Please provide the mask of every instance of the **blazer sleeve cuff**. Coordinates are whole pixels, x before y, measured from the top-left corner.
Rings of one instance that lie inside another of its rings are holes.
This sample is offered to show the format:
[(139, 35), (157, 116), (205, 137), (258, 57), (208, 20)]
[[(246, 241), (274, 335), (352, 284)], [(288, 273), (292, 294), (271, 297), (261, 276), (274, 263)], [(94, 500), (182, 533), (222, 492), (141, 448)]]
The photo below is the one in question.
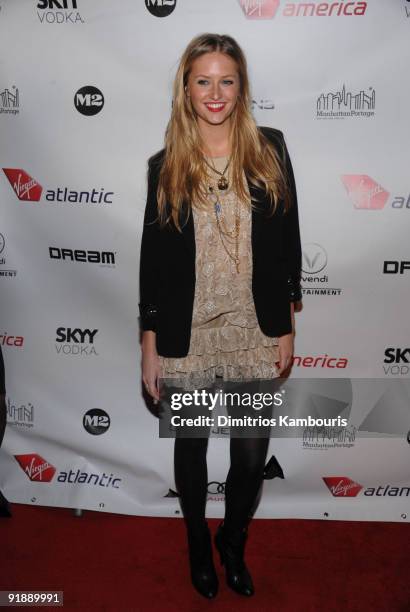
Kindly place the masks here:
[(141, 326), (143, 331), (156, 331), (157, 327), (158, 308), (153, 304), (145, 304), (139, 303), (139, 307)]
[(295, 277), (289, 276), (288, 279), (288, 292), (290, 301), (293, 302), (301, 301), (302, 299), (302, 294), (300, 282), (300, 279)]

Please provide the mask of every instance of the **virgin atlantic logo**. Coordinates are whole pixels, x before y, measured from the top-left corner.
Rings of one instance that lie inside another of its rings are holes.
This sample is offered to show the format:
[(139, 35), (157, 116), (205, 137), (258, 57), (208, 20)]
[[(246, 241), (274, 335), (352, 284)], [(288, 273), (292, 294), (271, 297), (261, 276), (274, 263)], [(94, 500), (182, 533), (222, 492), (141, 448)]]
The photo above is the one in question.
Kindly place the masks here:
[[(293, 2), (287, 1), (283, 3), (283, 9), (281, 13), (283, 17), (322, 17), (363, 16), (367, 8), (367, 1), (333, 2), (325, 2), (316, 0), (316, 2)], [(247, 19), (270, 19), (274, 18), (278, 10), (280, 4), (280, 0), (239, 0), (239, 4), (242, 9), (244, 14)]]
[(373, 209), (371, 210), (383, 209), (389, 197), (389, 192), (387, 191), (379, 184), (367, 175), (342, 175), (341, 178), (345, 188), (356, 209)]
[(239, 0), (240, 5), (247, 19), (272, 19), (275, 15), (280, 4), (280, 0)]
[(359, 484), (347, 477), (341, 476), (332, 476), (328, 477), (323, 477), (323, 480), (328, 488), (332, 495), (336, 497), (356, 497), (363, 488), (363, 486)]
[(57, 469), (39, 455), (35, 453), (31, 454), (19, 455), (15, 455), (15, 458), (24, 472), (31, 481), (40, 482), (50, 482), (54, 476)]
[(42, 186), (26, 172), (24, 170), (20, 169), (3, 168), (4, 172), (19, 200), (24, 201), (39, 201), (42, 193)]

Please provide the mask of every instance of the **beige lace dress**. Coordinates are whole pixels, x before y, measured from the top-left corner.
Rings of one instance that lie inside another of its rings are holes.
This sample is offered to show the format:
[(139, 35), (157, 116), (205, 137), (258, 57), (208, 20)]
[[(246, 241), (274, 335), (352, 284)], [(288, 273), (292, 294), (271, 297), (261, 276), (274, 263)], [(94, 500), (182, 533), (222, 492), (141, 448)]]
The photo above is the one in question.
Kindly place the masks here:
[[(184, 358), (159, 357), (164, 382), (189, 390), (198, 389), (212, 385), (217, 375), (231, 381), (276, 378), (278, 373), (275, 363), (278, 359), (278, 339), (266, 336), (261, 330), (258, 323), (252, 293), (252, 264), (250, 195), (249, 200), (240, 203), (239, 274), (235, 262), (229, 256), (224, 248), (218, 226), (214, 207), (216, 198), (210, 194), (208, 207), (193, 206), (196, 250), (196, 282), (189, 353)], [(218, 175), (209, 170), (210, 181), (219, 196), (225, 227), (229, 230), (234, 228), (236, 196), (232, 189), (220, 192), (217, 188)], [(227, 164), (227, 157), (218, 157), (207, 160), (222, 172)], [(223, 236), (224, 243), (231, 255), (235, 253), (235, 240), (229, 236)], [(243, 174), (244, 185), (248, 185)]]

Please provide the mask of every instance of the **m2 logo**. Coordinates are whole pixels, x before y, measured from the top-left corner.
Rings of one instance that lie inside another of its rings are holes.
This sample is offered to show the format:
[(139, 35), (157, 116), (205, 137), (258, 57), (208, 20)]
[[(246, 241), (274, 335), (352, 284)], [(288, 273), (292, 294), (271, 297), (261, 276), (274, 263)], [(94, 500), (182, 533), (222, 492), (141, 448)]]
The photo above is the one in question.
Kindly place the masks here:
[(74, 97), (74, 104), (77, 111), (86, 116), (92, 116), (98, 114), (102, 109), (104, 105), (104, 97), (101, 91), (96, 86), (82, 86), (76, 93)]
[(161, 18), (169, 16), (174, 10), (176, 6), (176, 0), (145, 0), (145, 4), (147, 9), (153, 16)]

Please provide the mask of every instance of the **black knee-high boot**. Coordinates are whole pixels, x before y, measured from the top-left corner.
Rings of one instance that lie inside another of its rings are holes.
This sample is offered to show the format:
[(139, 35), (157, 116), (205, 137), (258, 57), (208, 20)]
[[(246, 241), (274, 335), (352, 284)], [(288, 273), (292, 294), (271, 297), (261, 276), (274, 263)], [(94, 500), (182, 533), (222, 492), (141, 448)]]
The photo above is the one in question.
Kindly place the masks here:
[(230, 457), (231, 463), (226, 482), (225, 495), (225, 516), (224, 523), (227, 532), (232, 533), (242, 530), (247, 527), (252, 516), (256, 499), (263, 481), (263, 474), (269, 442), (269, 438), (230, 438)]
[(254, 594), (254, 588), (252, 579), (244, 560), (244, 551), (248, 533), (248, 525), (254, 510), (255, 502), (263, 480), (263, 473), (269, 442), (269, 438), (231, 438), (230, 444), (231, 464), (226, 483), (225, 494), (225, 500), (226, 504), (224, 521), (219, 526), (214, 540), (220, 554), (222, 564), (225, 566), (227, 583), (233, 590), (242, 595), (250, 596)]
[(200, 594), (207, 598), (213, 598), (218, 593), (218, 581), (213, 561), (211, 536), (205, 516), (207, 489), (207, 470), (206, 455), (208, 443), (208, 438), (177, 438), (175, 439), (174, 454), (174, 462), (176, 486), (179, 494), (187, 530), (190, 566), (192, 584)]

